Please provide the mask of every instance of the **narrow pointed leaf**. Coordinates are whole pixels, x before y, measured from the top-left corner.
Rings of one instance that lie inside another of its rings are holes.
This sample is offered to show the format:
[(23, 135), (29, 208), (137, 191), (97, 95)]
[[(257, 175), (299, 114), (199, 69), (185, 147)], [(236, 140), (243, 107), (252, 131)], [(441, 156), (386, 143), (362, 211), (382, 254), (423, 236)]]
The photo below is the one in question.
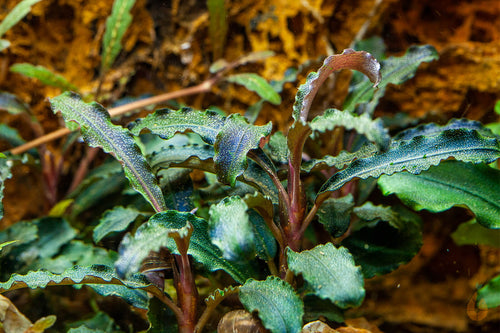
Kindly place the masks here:
[(476, 303), (479, 309), (487, 309), (494, 308), (500, 306), (500, 275), (498, 275), (492, 279), (484, 286), (478, 290)]
[(261, 98), (273, 104), (278, 105), (281, 103), (281, 97), (265, 79), (258, 75), (254, 73), (243, 73), (239, 74), (235, 74), (227, 77), (226, 81), (239, 84), (244, 86), (248, 90), (256, 92)]
[(96, 103), (92, 103), (88, 104), (82, 101), (78, 95), (70, 92), (66, 92), (61, 95), (50, 100), (54, 112), (61, 111), (66, 122), (75, 122), (80, 126), (83, 137), (90, 146), (95, 147), (102, 147), (104, 151), (112, 154), (122, 165), (126, 175), (134, 189), (140, 193), (149, 201), (156, 211), (162, 211), (166, 209), (164, 198), (156, 178), (129, 131), (119, 126), (112, 124), (108, 113), (102, 106)]
[(27, 63), (23, 63), (19, 64), (15, 64), (9, 68), (11, 72), (18, 73), (28, 77), (37, 79), (44, 84), (47, 85), (59, 88), (64, 91), (69, 90), (74, 91), (78, 91), (78, 88), (70, 83), (62, 76), (53, 72), (45, 67), (39, 65), (37, 66)]
[(383, 150), (387, 148), (390, 142), (390, 137), (387, 129), (385, 129), (380, 119), (373, 120), (366, 114), (359, 116), (350, 112), (333, 109), (328, 109), (323, 114), (316, 117), (309, 124), (314, 134), (316, 132), (324, 132), (328, 130), (332, 130), (336, 127), (343, 127), (349, 130), (356, 130), (357, 133), (364, 135), (369, 140), (377, 144), (377, 146)]
[(188, 254), (192, 255), (195, 261), (203, 265), (203, 267), (209, 271), (213, 271), (221, 269), (230, 274), (237, 282), (241, 283), (246, 280), (247, 276), (228, 261), (222, 258), (222, 252), (214, 245), (211, 242), (208, 235), (208, 225), (206, 221), (195, 216), (189, 213), (183, 213), (176, 211), (166, 211), (154, 215), (150, 220), (139, 227), (133, 237), (129, 233), (123, 240), (119, 248), (120, 257), (116, 264), (118, 272), (123, 275), (129, 275), (137, 272), (143, 259), (148, 255), (150, 251), (158, 251), (161, 247), (165, 247), (173, 253), (178, 253), (174, 239), (168, 235), (174, 232), (183, 234), (187, 232), (189, 227), (193, 229), (188, 250)]
[(226, 41), (228, 26), (227, 18), (228, 14), (225, 4), (225, 0), (207, 0), (207, 5), (209, 13), (210, 18), (209, 23), (209, 32), (212, 49), (212, 54), (214, 59), (218, 59), (223, 56), (224, 46)]
[(351, 92), (344, 103), (344, 110), (353, 111), (357, 104), (370, 102), (370, 109), (374, 109), (379, 100), (385, 93), (386, 86), (391, 83), (394, 84), (400, 84), (413, 77), (420, 64), (424, 62), (429, 62), (438, 59), (438, 52), (431, 46), (428, 45), (424, 46), (411, 46), (402, 57), (391, 57), (381, 62), (381, 69), (380, 71), (382, 78), (378, 85), (378, 90), (374, 93), (371, 82), (364, 80), (350, 88)]
[(41, 1), (42, 0), (23, 0), (16, 5), (7, 15), (0, 24), (0, 37), (5, 34), (8, 30), (16, 24), (30, 12), (33, 5)]
[(247, 212), (248, 206), (240, 197), (235, 196), (233, 197), (227, 197), (217, 204), (210, 207), (208, 225), (209, 223), (209, 234), (212, 241), (222, 252), (222, 257), (230, 261), (237, 262), (244, 262), (253, 259), (255, 255), (255, 239), (251, 223)]
[(113, 232), (117, 232), (125, 230), (132, 223), (142, 214), (141, 212), (132, 207), (127, 207), (117, 206), (112, 209), (105, 212), (103, 216), (100, 220), (98, 225), (94, 228), (93, 235), (94, 242), (97, 243), (103, 238), (107, 235)]
[(384, 174), (390, 175), (397, 172), (407, 171), (413, 174), (418, 174), (434, 165), (439, 164), (442, 160), (452, 157), (458, 160), (475, 163), (489, 163), (500, 157), (500, 139), (481, 136), (476, 130), (462, 129), (448, 129), (437, 135), (428, 137), (422, 136), (417, 136), (408, 141), (398, 141), (393, 143), (387, 152), (377, 154), (371, 157), (355, 160), (345, 169), (339, 172), (329, 179), (321, 188), (317, 198), (321, 200), (325, 199), (329, 192), (340, 189), (347, 182), (355, 178), (365, 179), (369, 177), (377, 178)]
[(302, 318), (304, 314), (303, 303), (292, 287), (287, 283), (279, 278), (271, 276), (264, 281), (256, 281), (252, 279), (248, 280), (239, 290), (239, 297), (244, 307), (250, 312), (256, 311), (265, 328), (274, 333), (299, 333), (302, 328)]
[(177, 111), (166, 109), (161, 109), (143, 119), (139, 119), (129, 125), (131, 132), (135, 135), (139, 135), (144, 129), (148, 129), (152, 133), (157, 135), (164, 139), (169, 139), (177, 133), (193, 132), (199, 135), (205, 143), (214, 145), (217, 135), (224, 125), (226, 117), (209, 110), (205, 112), (196, 111), (189, 108), (184, 108)]
[(259, 148), (260, 143), (263, 138), (270, 134), (272, 127), (272, 123), (262, 126), (255, 126), (248, 123), (245, 118), (237, 114), (233, 114), (228, 117), (224, 126), (218, 134), (214, 145), (215, 153), (214, 161), (218, 179), (220, 182), (234, 186), (237, 177), (241, 175), (247, 167), (247, 154), (250, 150)]
[(439, 166), (430, 169), (417, 177), (407, 173), (403, 173), (379, 179), (379, 185), (385, 195), (394, 193), (405, 203), (417, 210), (425, 209), (434, 212), (440, 212), (455, 206), (468, 207), (476, 216), (476, 221), (485, 227), (496, 229), (500, 228), (500, 191), (499, 187), (500, 181), (500, 171), (485, 165), (476, 165), (454, 161), (442, 162)]
[(321, 86), (328, 76), (337, 70), (344, 69), (351, 69), (359, 71), (366, 75), (374, 85), (378, 85), (381, 79), (380, 72), (380, 65), (376, 59), (368, 53), (363, 51), (355, 51), (351, 49), (345, 49), (341, 55), (333, 55), (326, 58), (322, 66), (317, 72), (313, 72), (309, 74), (304, 84), (300, 86), (296, 95), (293, 110), (293, 116), (295, 120), (301, 119), (306, 122), (305, 116), (308, 112), (312, 104), (313, 99)]
[(341, 308), (345, 308), (355, 306), (359, 306), (363, 300), (365, 295), (363, 275), (359, 266), (355, 266), (354, 259), (345, 247), (337, 248), (331, 243), (323, 245), (319, 245), (312, 249), (298, 253), (288, 249), (288, 267), (296, 274), (301, 274), (309, 287), (313, 289), (314, 293), (321, 298), (328, 299)]
[(105, 71), (110, 68), (122, 48), (121, 41), (132, 20), (132, 17), (130, 13), (131, 8), (135, 5), (135, 0), (115, 0), (113, 6), (112, 11), (106, 22), (106, 28), (102, 43), (101, 69)]

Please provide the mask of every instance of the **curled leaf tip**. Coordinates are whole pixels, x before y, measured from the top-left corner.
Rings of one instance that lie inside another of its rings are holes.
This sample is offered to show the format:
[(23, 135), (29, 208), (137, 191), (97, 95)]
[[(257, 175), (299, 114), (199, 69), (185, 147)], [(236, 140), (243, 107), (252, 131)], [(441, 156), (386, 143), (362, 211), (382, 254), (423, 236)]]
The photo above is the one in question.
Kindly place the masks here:
[(356, 51), (350, 48), (343, 50), (342, 55), (351, 55), (353, 61), (351, 65), (351, 68), (359, 71), (366, 75), (374, 85), (372, 87), (377, 87), (380, 82), (382, 78), (380, 71), (381, 65), (374, 56), (369, 53), (365, 51)]

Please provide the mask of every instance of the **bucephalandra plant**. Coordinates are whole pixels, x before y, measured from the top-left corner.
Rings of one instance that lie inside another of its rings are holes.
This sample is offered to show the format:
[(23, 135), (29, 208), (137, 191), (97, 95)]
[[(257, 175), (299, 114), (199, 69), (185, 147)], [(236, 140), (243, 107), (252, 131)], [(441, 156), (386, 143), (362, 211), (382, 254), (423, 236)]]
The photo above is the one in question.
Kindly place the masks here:
[[(373, 112), (388, 84), (400, 84), (412, 76), (420, 64), (437, 59), (437, 52), (431, 46), (411, 47), (403, 57), (389, 58), (380, 63), (368, 53), (349, 49), (327, 58), (319, 70), (310, 74), (298, 90), (292, 112), (293, 121), (287, 133), (272, 133), (272, 124), (254, 125), (238, 114), (225, 115), (211, 110), (200, 111), (185, 107), (179, 110), (162, 109), (125, 127), (112, 124), (106, 109), (97, 103), (85, 103), (76, 93), (66, 92), (50, 100), (53, 111), (61, 113), (68, 127), (79, 128), (86, 143), (110, 153), (119, 162), (131, 186), (140, 196), (122, 188), (120, 169), (116, 163), (106, 163), (73, 194), (73, 213), (14, 225), (26, 238), (5, 247), (0, 259), (17, 258), (34, 246), (42, 246), (37, 237), (49, 226), (59, 231), (59, 247), (51, 248), (37, 265), (27, 262), (19, 266), (25, 275), (13, 274), (8, 281), (0, 284), (1, 291), (69, 284), (89, 284), (101, 295), (119, 295), (135, 307), (147, 309), (151, 332), (173, 331), (200, 332), (219, 303), (230, 295), (236, 295), (244, 308), (257, 314), (265, 328), (273, 332), (301, 332), (306, 317), (310, 322), (321, 314), (311, 310), (311, 304), (321, 303), (323, 317), (342, 323), (342, 310), (361, 305), (365, 295), (364, 279), (390, 272), (413, 257), (421, 246), (421, 222), (418, 215), (401, 205), (393, 206), (376, 205), (366, 199), (377, 184), (384, 194), (394, 193), (405, 203), (417, 210), (443, 211), (455, 205), (467, 206), (474, 214), (478, 223), (487, 228), (500, 228), (499, 170), (487, 165), (500, 157), (500, 138), (477, 122), (464, 119), (453, 120), (444, 125), (428, 124), (407, 129), (392, 137), (380, 119), (373, 119)], [(78, 199), (93, 186), (94, 200), (99, 200), (98, 188), (122, 195), (109, 206), (92, 232), (95, 244), (126, 230), (131, 230), (120, 241), (118, 253), (74, 239), (76, 233), (67, 220), (78, 220), (78, 214), (88, 208)], [(366, 75), (354, 80), (343, 110), (329, 109), (311, 119), (309, 113), (316, 94), (328, 76), (339, 69), (353, 69)], [(344, 148), (334, 155), (322, 155), (321, 150), (305, 151), (308, 139), (324, 146), (324, 140), (333, 140), (332, 146)], [(199, 303), (198, 274), (208, 276), (213, 285), (203, 307)], [(77, 250), (85, 254), (55, 268), (56, 256), (64, 243), (66, 254)], [(205, 172), (205, 182), (194, 184), (190, 173), (193, 168)], [(15, 230), (0, 233), (0, 244), (17, 239)], [(0, 160), (0, 177), (10, 177), (6, 158)], [(230, 282), (218, 271), (223, 271), (231, 277)], [(170, 322), (173, 315), (177, 324)]]

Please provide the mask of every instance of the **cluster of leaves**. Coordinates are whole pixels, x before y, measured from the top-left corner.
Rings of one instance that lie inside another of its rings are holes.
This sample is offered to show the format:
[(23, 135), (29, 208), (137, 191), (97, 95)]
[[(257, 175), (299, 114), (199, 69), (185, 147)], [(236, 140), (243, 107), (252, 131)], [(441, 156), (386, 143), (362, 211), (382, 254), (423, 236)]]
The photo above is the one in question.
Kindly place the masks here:
[[(407, 129), (392, 137), (381, 119), (373, 119), (373, 113), (388, 84), (399, 84), (412, 77), (419, 65), (437, 59), (437, 53), (431, 46), (411, 47), (404, 56), (388, 58), (379, 63), (370, 53), (348, 49), (341, 54), (328, 57), (318, 71), (310, 74), (298, 91), (292, 112), (293, 122), (287, 134), (272, 132), (272, 123), (258, 127), (242, 115), (182, 108), (178, 110), (162, 109), (125, 127), (113, 124), (106, 109), (98, 103), (87, 103), (75, 92), (66, 92), (50, 100), (53, 111), (61, 113), (68, 127), (73, 130), (79, 129), (84, 140), (90, 147), (100, 147), (115, 158), (89, 174), (79, 187), (52, 209), (51, 216), (17, 223), (0, 233), (0, 261), (3, 269), (0, 291), (61, 285), (90, 285), (98, 294), (119, 296), (136, 308), (147, 309), (151, 332), (178, 331), (184, 332), (201, 331), (216, 306), (229, 295), (236, 295), (246, 311), (257, 313), (264, 327), (273, 332), (301, 332), (304, 323), (323, 317), (341, 323), (343, 310), (361, 305), (365, 295), (364, 279), (390, 272), (413, 257), (421, 247), (421, 222), (418, 215), (401, 205), (392, 206), (376, 205), (366, 199), (377, 185), (385, 195), (396, 194), (401, 201), (415, 210), (443, 211), (454, 206), (467, 206), (475, 215), (474, 229), (483, 231), (479, 241), (484, 241), (500, 224), (499, 170), (489, 165), (500, 157), (500, 137), (477, 122), (461, 119), (443, 125), (427, 124)], [(329, 109), (310, 120), (309, 113), (315, 95), (328, 76), (339, 69), (355, 69), (364, 75), (354, 75), (343, 110)], [(129, 11), (134, 2), (116, 1), (104, 38), (101, 74), (110, 68), (118, 52), (123, 27), (130, 23)], [(227, 77), (227, 81), (243, 84), (269, 102), (279, 104), (280, 83), (271, 86), (260, 77), (246, 73)], [(478, 292), (478, 304), (489, 307), (498, 306), (499, 282), (496, 278)], [(214, 283), (205, 300), (206, 308), (198, 318), (198, 291), (196, 280), (197, 274), (213, 277)], [(3, 198), (3, 184), (21, 158), (3, 155), (0, 159), (0, 198)], [(89, 212), (103, 212), (92, 228), (93, 244), (77, 228)], [(333, 140), (332, 146), (344, 148), (332, 155), (324, 155), (321, 148), (305, 152), (307, 140), (320, 147)], [(236, 65), (217, 62), (211, 70), (220, 74)], [(104, 247), (106, 239), (120, 241), (118, 251)], [(203, 182), (193, 182), (192, 169), (203, 171)], [(227, 284), (227, 277), (215, 271), (224, 271), (232, 280)], [(95, 331), (82, 326), (79, 331)], [(178, 324), (171, 324), (174, 315)]]

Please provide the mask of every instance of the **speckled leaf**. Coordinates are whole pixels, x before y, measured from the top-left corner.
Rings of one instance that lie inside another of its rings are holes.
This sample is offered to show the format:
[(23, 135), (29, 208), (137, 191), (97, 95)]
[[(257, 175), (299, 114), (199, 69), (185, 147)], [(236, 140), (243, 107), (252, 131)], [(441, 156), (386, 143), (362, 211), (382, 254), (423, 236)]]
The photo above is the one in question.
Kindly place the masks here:
[(143, 259), (148, 255), (150, 251), (158, 251), (161, 247), (165, 247), (174, 253), (178, 253), (174, 239), (168, 235), (176, 232), (182, 236), (187, 234), (191, 228), (192, 230), (188, 254), (192, 255), (194, 260), (202, 265), (209, 271), (213, 271), (221, 269), (230, 274), (236, 281), (241, 283), (246, 280), (247, 276), (228, 261), (222, 258), (222, 253), (216, 246), (211, 243), (208, 234), (208, 225), (206, 221), (195, 216), (189, 213), (183, 213), (176, 211), (166, 211), (154, 215), (150, 220), (139, 227), (133, 237), (129, 234), (124, 237), (119, 249), (120, 257), (116, 264), (118, 272), (123, 275), (129, 275), (137, 272)]
[(378, 151), (377, 147), (373, 144), (364, 144), (361, 148), (354, 152), (342, 151), (336, 156), (327, 155), (320, 159), (312, 159), (308, 161), (303, 162), (301, 166), (301, 171), (309, 172), (318, 170), (329, 169), (333, 167), (340, 169), (353, 162), (354, 160), (367, 157), (372, 156)]
[(313, 289), (315, 294), (321, 298), (330, 300), (336, 305), (343, 308), (359, 306), (363, 300), (365, 295), (363, 275), (362, 276), (360, 267), (355, 266), (354, 259), (345, 247), (336, 248), (331, 242), (324, 245), (319, 245), (312, 249), (298, 253), (288, 249), (288, 264), (290, 269), (296, 274), (301, 274), (309, 287)]
[(350, 194), (341, 198), (329, 198), (322, 204), (317, 213), (319, 222), (324, 225), (325, 229), (334, 237), (339, 237), (345, 233), (349, 226), (351, 218), (351, 213), (354, 206), (354, 200), (352, 194)]
[(273, 104), (278, 105), (281, 103), (281, 97), (265, 79), (258, 75), (254, 73), (241, 73), (229, 76), (225, 79), (229, 82), (236, 83), (242, 85), (247, 89), (255, 92), (263, 99)]
[(370, 102), (369, 111), (371, 112), (378, 103), (378, 101), (385, 93), (386, 86), (391, 83), (394, 84), (400, 84), (413, 77), (418, 67), (424, 62), (429, 62), (438, 59), (438, 52), (431, 46), (428, 45), (424, 46), (411, 46), (402, 57), (391, 57), (381, 62), (381, 67), (380, 71), (382, 78), (378, 85), (378, 88), (375, 94), (372, 88), (372, 83), (365, 79), (359, 83), (350, 87), (350, 93), (344, 103), (344, 110), (353, 111), (357, 104)]
[(20, 64), (15, 64), (9, 68), (11, 72), (18, 73), (28, 77), (37, 79), (44, 84), (47, 85), (59, 88), (64, 91), (69, 90), (78, 91), (78, 88), (67, 81), (63, 76), (59, 75), (44, 67), (39, 65), (37, 66), (27, 63), (22, 63)]
[(125, 230), (132, 223), (140, 216), (144, 214), (132, 207), (127, 207), (117, 206), (112, 209), (105, 212), (100, 220), (98, 225), (94, 228), (93, 233), (93, 238), (94, 242), (98, 242), (107, 235), (113, 232), (117, 232)]
[(113, 6), (112, 11), (106, 22), (106, 29), (103, 38), (102, 44), (101, 67), (102, 71), (105, 71), (110, 68), (122, 48), (121, 41), (132, 20), (132, 17), (130, 13), (131, 8), (135, 5), (135, 0), (115, 0)]
[(14, 163), (10, 160), (4, 157), (0, 157), (0, 221), (3, 217), (3, 203), (2, 203), (4, 195), (5, 181), (10, 178), (12, 177), (11, 168), (13, 164)]
[(359, 116), (350, 112), (333, 109), (328, 109), (323, 114), (316, 117), (309, 124), (314, 134), (316, 132), (324, 132), (328, 130), (332, 130), (336, 127), (343, 127), (349, 130), (356, 130), (357, 133), (364, 135), (369, 140), (377, 144), (378, 148), (385, 150), (388, 146), (390, 142), (390, 137), (387, 129), (385, 129), (381, 120), (379, 119), (373, 120), (366, 114)]
[(271, 122), (263, 126), (255, 126), (248, 123), (245, 118), (238, 114), (233, 114), (228, 117), (224, 126), (218, 134), (216, 140), (214, 147), (215, 151), (215, 155), (214, 160), (216, 173), (220, 182), (234, 186), (237, 177), (243, 174), (248, 164), (246, 155), (250, 150), (258, 148), (262, 139), (271, 133), (272, 126)]
[(365, 179), (369, 177), (377, 178), (384, 174), (390, 175), (397, 172), (407, 171), (413, 174), (418, 174), (434, 165), (439, 164), (442, 160), (452, 157), (461, 161), (477, 163), (483, 162), (488, 163), (500, 157), (500, 140), (496, 138), (483, 136), (475, 130), (465, 129), (450, 129), (442, 131), (439, 135), (429, 136), (417, 136), (409, 140), (395, 141), (386, 152), (376, 154), (371, 157), (355, 160), (348, 167), (332, 176), (321, 188), (316, 200), (327, 198), (329, 192), (340, 189), (347, 182), (355, 178)]
[(268, 145), (264, 149), (264, 150), (272, 160), (276, 161), (277, 163), (286, 164), (288, 160), (289, 150), (287, 144), (287, 139), (282, 132), (274, 132), (270, 137)]
[[(359, 71), (366, 75), (374, 85), (378, 85), (381, 79), (379, 71), (381, 66), (376, 59), (368, 53), (363, 51), (355, 51), (351, 49), (345, 49), (341, 55), (333, 55), (326, 58), (322, 66), (317, 72), (313, 72), (309, 74), (304, 84), (300, 86), (295, 97), (295, 102), (293, 106), (293, 116), (295, 120), (299, 119), (305, 110), (309, 110), (312, 104), (313, 99), (319, 89), (328, 76), (336, 70), (345, 69), (351, 69)], [(308, 119), (302, 119), (304, 122)]]
[(41, 1), (42, 0), (23, 0), (16, 5), (7, 15), (0, 24), (0, 38), (7, 31), (16, 24), (30, 12), (33, 5)]
[(279, 278), (274, 276), (270, 276), (264, 281), (256, 281), (252, 279), (248, 280), (239, 290), (239, 297), (244, 307), (250, 312), (256, 311), (265, 328), (274, 333), (299, 333), (302, 328), (302, 318), (304, 314), (303, 303), (292, 287), (287, 283)]
[(484, 286), (478, 290), (476, 304), (479, 309), (487, 309), (494, 308), (500, 306), (500, 275), (498, 275), (492, 279)]
[(500, 181), (500, 171), (485, 165), (476, 165), (454, 161), (445, 161), (438, 166), (430, 169), (417, 177), (407, 173), (397, 174), (390, 177), (382, 177), (379, 181), (379, 185), (385, 195), (395, 193), (404, 202), (416, 210), (425, 209), (434, 212), (440, 212), (455, 206), (468, 207), (476, 216), (477, 222), (486, 227), (496, 229), (500, 228), (500, 191), (499, 187)]
[(92, 103), (88, 104), (82, 101), (78, 95), (70, 92), (66, 92), (61, 95), (50, 100), (54, 112), (61, 111), (66, 122), (75, 122), (80, 125), (81, 129), (82, 135), (88, 144), (93, 147), (102, 147), (104, 151), (111, 153), (122, 164), (126, 176), (129, 180), (133, 188), (140, 193), (149, 201), (156, 211), (164, 211), (166, 207), (162, 193), (157, 180), (145, 158), (142, 156), (141, 152), (129, 131), (119, 126), (112, 124), (108, 113), (102, 106), (96, 103)]
[(254, 234), (247, 211), (248, 207), (240, 197), (234, 196), (232, 197), (227, 197), (217, 204), (211, 206), (209, 212), (210, 217), (208, 221), (210, 238), (215, 245), (221, 250), (223, 258), (234, 262), (245, 262), (255, 257), (255, 240)]
[(129, 125), (131, 132), (135, 135), (139, 135), (144, 129), (148, 129), (152, 133), (157, 135), (164, 139), (169, 139), (177, 133), (183, 133), (189, 131), (198, 134), (204, 142), (213, 145), (219, 132), (225, 124), (227, 118), (217, 113), (209, 110), (204, 112), (194, 110), (190, 108), (183, 108), (177, 111), (167, 109), (161, 109), (143, 119), (139, 119)]

